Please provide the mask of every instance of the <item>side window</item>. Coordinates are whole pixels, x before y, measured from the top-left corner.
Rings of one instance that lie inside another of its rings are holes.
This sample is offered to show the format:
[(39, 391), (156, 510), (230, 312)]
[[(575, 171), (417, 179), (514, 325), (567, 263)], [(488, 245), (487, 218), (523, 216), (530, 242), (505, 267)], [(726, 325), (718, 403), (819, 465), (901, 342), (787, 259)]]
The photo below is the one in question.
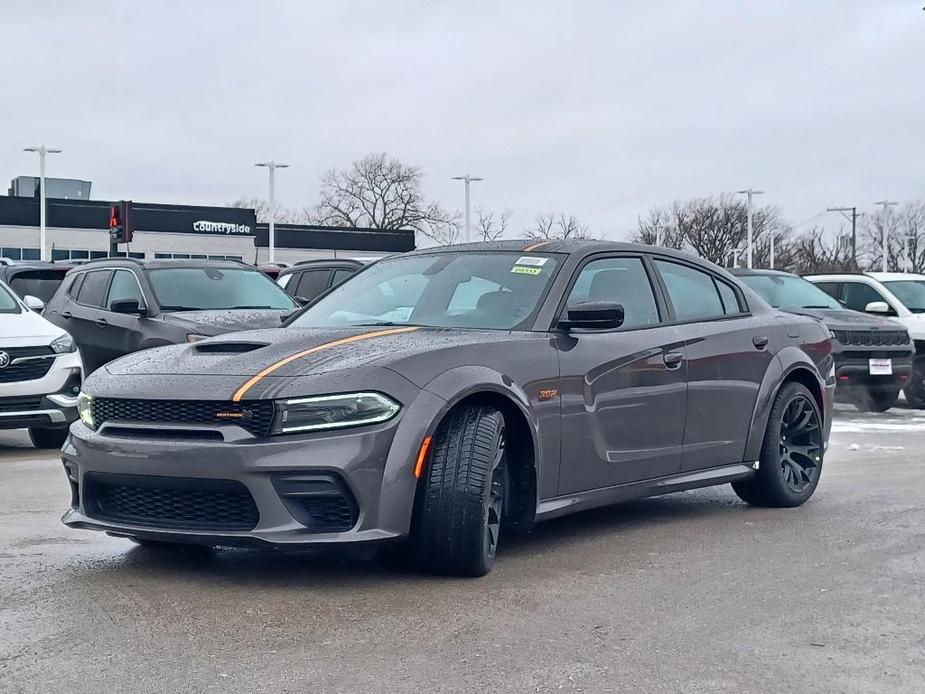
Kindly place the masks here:
[(727, 315), (734, 315), (742, 312), (743, 310), (736, 292), (731, 286), (720, 280), (715, 280), (722, 302), (724, 310)]
[(127, 270), (116, 270), (111, 283), (106, 304), (107, 308), (111, 307), (112, 303), (116, 301), (133, 300), (137, 301), (140, 305), (144, 305), (145, 301), (137, 280), (132, 272)]
[(332, 288), (337, 286), (353, 275), (356, 271), (349, 269), (342, 268), (340, 269), (335, 269), (333, 273), (333, 279), (331, 284)]
[(712, 276), (705, 272), (669, 261), (655, 260), (656, 265), (664, 281), (678, 321), (702, 320), (725, 316), (725, 311), (718, 291)]
[(869, 285), (858, 282), (844, 282), (844, 301), (847, 308), (857, 311), (864, 312), (868, 304), (872, 302), (885, 302), (889, 305), (885, 298), (874, 288)]
[(571, 306), (586, 302), (613, 302), (623, 305), (625, 314), (623, 329), (644, 327), (658, 324), (660, 320), (657, 305), (652, 287), (643, 262), (640, 258), (606, 258), (591, 261), (582, 268), (568, 297), (567, 305)]
[(111, 273), (111, 271), (101, 270), (86, 273), (84, 280), (80, 287), (79, 292), (77, 297), (77, 301), (82, 304), (95, 307), (102, 307)]
[(815, 285), (820, 289), (838, 301), (842, 301), (842, 284), (835, 282), (816, 282)]
[(309, 300), (313, 300), (327, 289), (330, 275), (330, 270), (325, 269), (323, 270), (304, 271), (299, 278), (298, 283), (292, 293), (298, 297)]

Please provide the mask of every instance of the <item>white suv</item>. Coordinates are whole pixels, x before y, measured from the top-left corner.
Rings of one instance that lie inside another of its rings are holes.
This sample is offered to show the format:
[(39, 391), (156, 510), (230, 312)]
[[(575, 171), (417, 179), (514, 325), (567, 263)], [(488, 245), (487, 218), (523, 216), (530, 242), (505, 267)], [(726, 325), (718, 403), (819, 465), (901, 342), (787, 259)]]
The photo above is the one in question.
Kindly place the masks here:
[(69, 424), (77, 418), (76, 402), (83, 376), (81, 357), (73, 340), (67, 332), (51, 324), (38, 313), (44, 306), (40, 299), (28, 295), (21, 301), (6, 284), (0, 281), (0, 429), (28, 428), (33, 445), (40, 448), (59, 448), (65, 440)]
[(925, 274), (868, 272), (861, 274), (839, 274), (807, 275), (806, 279), (812, 282), (850, 309), (891, 318), (905, 326), (914, 342), (916, 351), (914, 371), (904, 390), (907, 402), (914, 407), (925, 409)]

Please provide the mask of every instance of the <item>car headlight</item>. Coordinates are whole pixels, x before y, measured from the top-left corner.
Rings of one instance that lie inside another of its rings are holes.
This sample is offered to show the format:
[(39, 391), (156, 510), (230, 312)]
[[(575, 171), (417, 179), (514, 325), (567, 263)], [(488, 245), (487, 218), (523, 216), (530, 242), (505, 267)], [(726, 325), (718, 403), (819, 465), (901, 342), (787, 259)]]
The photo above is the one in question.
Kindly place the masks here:
[(77, 403), (77, 409), (79, 417), (84, 424), (91, 429), (95, 430), (96, 428), (95, 421), (93, 416), (92, 407), (93, 397), (89, 394), (82, 391), (78, 394)]
[(69, 334), (66, 333), (53, 340), (50, 344), (51, 349), (56, 353), (60, 354), (63, 353), (73, 353), (78, 349), (73, 339)]
[(396, 415), (401, 408), (400, 404), (383, 394), (372, 392), (356, 392), (343, 394), (290, 399), (278, 401), (278, 413), (273, 433), (292, 433), (360, 426), (387, 421)]
[(191, 333), (186, 335), (186, 341), (189, 343), (194, 343), (208, 338), (210, 336), (192, 333)]

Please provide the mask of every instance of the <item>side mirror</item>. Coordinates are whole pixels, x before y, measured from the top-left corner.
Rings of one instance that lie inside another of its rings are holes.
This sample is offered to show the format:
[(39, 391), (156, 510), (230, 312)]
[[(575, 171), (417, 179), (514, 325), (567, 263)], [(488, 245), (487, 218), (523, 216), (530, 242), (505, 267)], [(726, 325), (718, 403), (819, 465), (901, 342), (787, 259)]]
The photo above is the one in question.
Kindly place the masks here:
[(561, 319), (558, 324), (561, 328), (567, 329), (607, 330), (619, 328), (624, 323), (625, 313), (623, 305), (612, 302), (584, 302), (567, 308), (567, 319)]
[(887, 314), (891, 313), (889, 305), (883, 301), (876, 301), (868, 303), (865, 307), (865, 312), (879, 314)]
[(37, 313), (41, 313), (45, 307), (45, 303), (39, 298), (32, 295), (26, 295), (23, 299), (23, 303), (31, 310)]
[(123, 300), (117, 300), (110, 303), (109, 310), (115, 313), (124, 314), (143, 316), (147, 314), (147, 310), (145, 306), (139, 304), (138, 300), (132, 299), (125, 299)]

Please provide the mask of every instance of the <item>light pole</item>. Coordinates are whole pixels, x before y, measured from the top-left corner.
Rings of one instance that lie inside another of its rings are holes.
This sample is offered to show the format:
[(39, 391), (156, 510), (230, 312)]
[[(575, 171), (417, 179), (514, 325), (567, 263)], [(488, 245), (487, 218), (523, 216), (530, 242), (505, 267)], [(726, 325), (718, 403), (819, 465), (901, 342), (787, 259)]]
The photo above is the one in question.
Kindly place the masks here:
[(48, 260), (46, 248), (46, 200), (45, 177), (45, 158), (46, 154), (61, 153), (62, 149), (46, 147), (44, 144), (37, 147), (26, 147), (24, 151), (39, 153), (40, 167), (40, 259), (44, 261)]
[(747, 268), (750, 269), (753, 267), (753, 221), (752, 206), (753, 196), (762, 194), (765, 192), (750, 188), (742, 190), (736, 192), (739, 194), (745, 194), (747, 197)]
[(667, 226), (669, 225), (656, 223), (653, 225), (655, 234), (655, 243), (654, 245), (658, 247), (662, 246), (662, 232), (669, 227)]
[(889, 215), (889, 208), (899, 203), (885, 199), (874, 204), (882, 206), (882, 218), (881, 222), (882, 226), (881, 240), (882, 252), (882, 272), (889, 272), (888, 251), (887, 226)]
[(255, 166), (268, 168), (269, 176), (269, 208), (270, 215), (268, 227), (269, 264), (275, 263), (275, 220), (276, 216), (275, 197), (275, 170), (278, 168), (288, 168), (289, 164), (281, 163), (271, 160), (264, 162), (256, 163)]
[(452, 177), (452, 180), (461, 180), (465, 182), (465, 242), (470, 242), (470, 183), (474, 181), (481, 181), (485, 179), (478, 177), (474, 177), (467, 174), (463, 176)]

